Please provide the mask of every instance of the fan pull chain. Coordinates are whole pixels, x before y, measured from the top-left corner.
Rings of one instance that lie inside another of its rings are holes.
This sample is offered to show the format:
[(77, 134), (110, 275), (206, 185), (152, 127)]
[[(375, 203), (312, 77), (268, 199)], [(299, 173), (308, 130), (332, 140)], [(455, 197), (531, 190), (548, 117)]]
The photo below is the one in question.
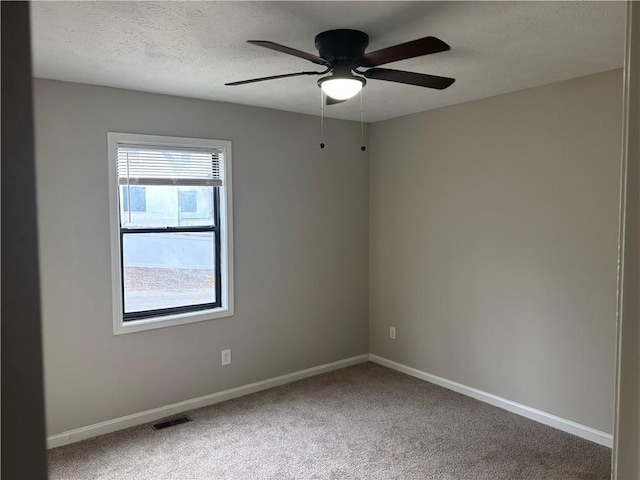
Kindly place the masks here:
[(364, 143), (364, 132), (363, 111), (363, 90), (360, 90), (360, 111), (361, 131), (361, 139), (362, 143), (361, 147), (361, 151), (366, 151), (366, 147)]
[(320, 96), (321, 114), (321, 142), (319, 145), (321, 149), (325, 149), (324, 136), (324, 93), (321, 88), (320, 91), (321, 94)]

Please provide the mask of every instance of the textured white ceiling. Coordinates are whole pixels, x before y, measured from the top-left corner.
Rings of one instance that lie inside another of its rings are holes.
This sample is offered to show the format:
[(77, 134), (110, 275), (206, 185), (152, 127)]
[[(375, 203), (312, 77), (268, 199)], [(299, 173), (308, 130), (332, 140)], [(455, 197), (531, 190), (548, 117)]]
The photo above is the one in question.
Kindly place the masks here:
[[(622, 2), (400, 2), (396, 1), (264, 2), (32, 2), (34, 74), (39, 77), (258, 106), (316, 115), (320, 114), (320, 94), (316, 77), (305, 76), (232, 87), (223, 86), (225, 82), (306, 70), (315, 70), (316, 64), (246, 43), (246, 39), (268, 40), (315, 54), (314, 36), (322, 31), (338, 28), (354, 28), (370, 34), (369, 52), (429, 35), (439, 37), (453, 47), (450, 51), (385, 65), (385, 67), (453, 77), (457, 79), (453, 86), (443, 91), (372, 80), (364, 87), (364, 121), (372, 122), (623, 67), (626, 5)], [(325, 116), (359, 121), (361, 104), (357, 99), (325, 108)]]

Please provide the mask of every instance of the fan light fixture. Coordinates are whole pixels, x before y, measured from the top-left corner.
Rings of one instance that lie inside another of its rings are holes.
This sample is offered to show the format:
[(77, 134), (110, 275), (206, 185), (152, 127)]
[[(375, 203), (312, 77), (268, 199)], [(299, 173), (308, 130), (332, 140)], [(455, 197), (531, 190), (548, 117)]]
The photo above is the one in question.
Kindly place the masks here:
[(351, 75), (347, 77), (340, 76), (340, 77), (333, 75), (319, 80), (318, 84), (326, 95), (336, 100), (346, 100), (351, 98), (360, 92), (366, 81), (364, 78)]

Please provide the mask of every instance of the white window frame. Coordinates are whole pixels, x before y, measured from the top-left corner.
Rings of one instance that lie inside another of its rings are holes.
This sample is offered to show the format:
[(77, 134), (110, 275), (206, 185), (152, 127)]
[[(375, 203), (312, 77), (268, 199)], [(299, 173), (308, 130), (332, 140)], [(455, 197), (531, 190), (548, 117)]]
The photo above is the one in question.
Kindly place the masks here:
[[(231, 141), (111, 132), (108, 132), (109, 186), (111, 256), (113, 323), (113, 334), (117, 335), (229, 317), (234, 314), (233, 285), (232, 171)], [(137, 144), (167, 147), (198, 147), (220, 149), (223, 153), (223, 170), (224, 174), (223, 185), (220, 189), (220, 221), (221, 233), (220, 237), (221, 247), (221, 307), (198, 311), (167, 314), (135, 321), (123, 322), (123, 300), (119, 211), (118, 200), (117, 147), (124, 144)]]

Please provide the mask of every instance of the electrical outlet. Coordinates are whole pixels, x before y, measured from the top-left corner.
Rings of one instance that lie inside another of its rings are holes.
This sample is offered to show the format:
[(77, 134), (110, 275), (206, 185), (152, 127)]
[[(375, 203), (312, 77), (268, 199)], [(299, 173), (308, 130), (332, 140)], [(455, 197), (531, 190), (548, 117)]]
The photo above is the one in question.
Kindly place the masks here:
[(396, 338), (396, 328), (394, 327), (390, 327), (389, 330), (389, 338), (395, 340)]
[(222, 350), (221, 353), (221, 365), (227, 365), (231, 364), (231, 351), (232, 350), (228, 349), (226, 350)]

